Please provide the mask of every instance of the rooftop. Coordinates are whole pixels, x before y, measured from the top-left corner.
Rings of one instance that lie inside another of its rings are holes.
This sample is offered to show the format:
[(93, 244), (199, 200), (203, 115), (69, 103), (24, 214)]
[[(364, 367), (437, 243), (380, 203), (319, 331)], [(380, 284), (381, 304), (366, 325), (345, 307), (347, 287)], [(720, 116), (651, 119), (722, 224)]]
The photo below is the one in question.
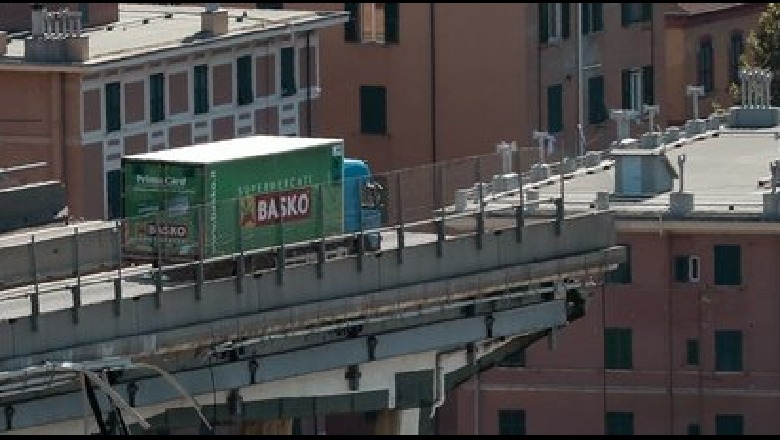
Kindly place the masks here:
[(326, 145), (343, 144), (341, 139), (310, 138), (257, 135), (255, 136), (224, 140), (220, 141), (135, 155), (124, 157), (133, 160), (204, 164), (228, 161), (248, 157), (253, 157), (286, 152)]
[[(347, 13), (342, 11), (326, 12), (281, 10), (221, 8), (228, 12), (228, 30), (226, 34), (215, 36), (207, 35), (201, 32), (201, 15), (205, 8), (190, 6), (165, 6), (121, 3), (119, 7), (119, 20), (108, 25), (84, 29), (82, 35), (89, 36), (89, 59), (82, 65), (93, 65), (185, 46), (194, 46), (226, 40), (231, 40), (250, 35), (257, 39), (264, 32), (270, 37), (281, 32), (290, 32), (293, 28), (305, 29), (318, 28), (346, 21)], [(8, 46), (7, 55), (0, 58), (0, 64), (21, 63), (24, 58), (24, 40), (29, 33), (12, 36)]]

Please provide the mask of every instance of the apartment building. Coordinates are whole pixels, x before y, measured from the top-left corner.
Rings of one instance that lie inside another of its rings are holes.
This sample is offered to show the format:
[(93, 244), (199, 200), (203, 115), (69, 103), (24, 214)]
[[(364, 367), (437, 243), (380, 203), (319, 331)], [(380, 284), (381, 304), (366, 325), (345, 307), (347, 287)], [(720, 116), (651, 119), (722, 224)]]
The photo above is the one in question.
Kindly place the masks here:
[[(733, 101), (728, 90), (747, 36), (765, 5), (761, 3), (462, 3), (263, 3), (238, 5), (288, 9), (346, 10), (352, 19), (342, 27), (323, 31), (322, 44), (329, 55), (323, 62), (322, 135), (344, 137), (350, 152), (371, 162), (377, 170), (384, 171), (495, 151), (496, 143), (516, 140), (527, 164), (541, 159), (532, 132), (548, 132), (557, 138), (545, 161), (579, 153), (577, 124), (582, 124), (588, 150), (605, 149), (617, 136), (616, 122), (609, 117), (612, 109), (642, 109), (644, 104), (660, 105), (660, 113), (654, 116), (654, 125), (676, 125), (693, 116), (692, 99), (686, 99), (687, 85), (702, 85), (706, 93), (698, 100), (702, 115), (711, 111), (713, 103), (726, 109)], [(649, 122), (645, 113), (632, 124), (632, 134), (646, 130)]]
[[(609, 195), (606, 208), (615, 211), (618, 242), (627, 246), (629, 259), (607, 277), (606, 283), (593, 289), (585, 316), (459, 385), (437, 414), (440, 434), (662, 434), (724, 434), (769, 435), (780, 431), (780, 347), (775, 340), (780, 332), (777, 259), (780, 247), (776, 188), (772, 188), (770, 165), (779, 159), (774, 131), (741, 128), (721, 130), (668, 143), (656, 150), (638, 149), (615, 152), (615, 167), (567, 180), (566, 210), (575, 211), (593, 206), (599, 192)], [(557, 185), (539, 189), (540, 199), (557, 193)], [(652, 188), (654, 180), (675, 183)], [(633, 184), (641, 185), (642, 197), (636, 197)]]
[(49, 10), (44, 4), (29, 8), (31, 30), (4, 34), (0, 40), (0, 102), (5, 103), (0, 110), (0, 168), (42, 162), (47, 166), (13, 174), (18, 184), (57, 179), (66, 185), (69, 214), (72, 218), (112, 218), (121, 214), (120, 159), (125, 155), (253, 134), (308, 135), (317, 121), (315, 101), (320, 98), (320, 30), (345, 23), (347, 12), (278, 11), (233, 9), (206, 10), (203, 6), (182, 7), (133, 4), (115, 4), (118, 20), (86, 28), (78, 10)]

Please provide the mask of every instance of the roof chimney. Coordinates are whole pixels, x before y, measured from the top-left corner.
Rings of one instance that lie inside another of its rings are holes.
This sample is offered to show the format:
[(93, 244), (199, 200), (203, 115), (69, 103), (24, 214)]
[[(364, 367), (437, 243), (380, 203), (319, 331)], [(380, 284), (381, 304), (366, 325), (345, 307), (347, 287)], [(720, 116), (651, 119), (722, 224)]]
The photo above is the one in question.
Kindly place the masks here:
[(219, 10), (219, 3), (206, 3), (205, 11), (201, 12), (201, 31), (215, 36), (222, 35), (228, 32), (228, 14), (226, 10)]

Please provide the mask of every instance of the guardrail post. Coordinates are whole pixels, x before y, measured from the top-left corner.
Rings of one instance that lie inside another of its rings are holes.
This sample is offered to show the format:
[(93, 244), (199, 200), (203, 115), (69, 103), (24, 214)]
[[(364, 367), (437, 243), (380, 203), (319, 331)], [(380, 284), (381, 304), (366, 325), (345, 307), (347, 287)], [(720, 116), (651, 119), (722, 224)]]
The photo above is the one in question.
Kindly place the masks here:
[(79, 238), (78, 227), (74, 227), (73, 242), (73, 255), (74, 275), (76, 278), (77, 284), (80, 288), (81, 284), (80, 264), (79, 247)]
[(154, 298), (155, 302), (155, 307), (159, 309), (161, 306), (162, 282), (162, 254), (160, 234), (161, 230), (160, 215), (158, 212), (155, 218), (155, 231), (156, 253), (156, 270), (153, 276), (155, 284)]
[(120, 316), (121, 312), (122, 287), (122, 281), (121, 277), (120, 277), (113, 280), (114, 288), (114, 300), (113, 307), (115, 316)]
[(30, 242), (31, 268), (33, 273), (34, 291), (30, 298), (31, 308), (31, 331), (38, 331), (38, 317), (40, 313), (39, 286), (38, 282), (37, 259), (35, 251), (35, 237), (33, 233)]
[(71, 286), (71, 290), (73, 302), (72, 313), (72, 319), (74, 324), (78, 324), (79, 320), (79, 309), (81, 305), (81, 290), (79, 285), (74, 285), (76, 286)]
[(396, 178), (398, 206), (398, 217), (399, 224), (396, 229), (397, 237), (397, 264), (403, 264), (404, 239), (404, 229), (403, 208), (402, 181), (400, 172), (396, 171)]
[(515, 233), (517, 243), (521, 243), (523, 238), (524, 218), (524, 208), (522, 204), (515, 207), (515, 229), (516, 235)]
[(204, 266), (203, 259), (202, 254), (194, 268), (195, 276), (194, 292), (196, 301), (201, 300), (202, 296), (202, 291), (204, 279)]
[(324, 239), (320, 238), (317, 243), (316, 250), (317, 256), (317, 260), (316, 269), (317, 277), (321, 279), (324, 275), (323, 267), (325, 262), (325, 243)]
[(437, 239), (436, 246), (437, 257), (441, 258), (443, 254), (443, 244), (445, 240), (444, 227), (443, 219), (439, 218), (434, 222), (437, 235)]
[(277, 267), (276, 274), (277, 272), (277, 284), (279, 285), (283, 284), (284, 278), (284, 272), (286, 263), (285, 258), (285, 251), (284, 246), (279, 246), (277, 249), (276, 261)]
[(562, 230), (562, 226), (564, 217), (563, 200), (562, 198), (557, 198), (554, 200), (555, 208), (555, 235), (561, 235)]

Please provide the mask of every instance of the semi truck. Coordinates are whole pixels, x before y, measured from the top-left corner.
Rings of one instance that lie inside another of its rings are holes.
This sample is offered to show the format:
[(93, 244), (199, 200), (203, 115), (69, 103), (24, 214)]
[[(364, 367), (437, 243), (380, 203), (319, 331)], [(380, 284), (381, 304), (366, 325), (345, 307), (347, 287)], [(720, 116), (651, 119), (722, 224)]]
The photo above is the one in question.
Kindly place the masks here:
[(344, 158), (344, 141), (336, 139), (257, 135), (123, 157), (121, 162), (122, 182), (122, 216), (125, 220), (123, 251), (126, 259), (156, 262), (184, 262), (309, 241), (340, 235), (346, 237), (344, 242), (352, 251), (360, 244), (356, 237), (363, 237), (366, 251), (381, 248), (382, 189), (364, 160)]

